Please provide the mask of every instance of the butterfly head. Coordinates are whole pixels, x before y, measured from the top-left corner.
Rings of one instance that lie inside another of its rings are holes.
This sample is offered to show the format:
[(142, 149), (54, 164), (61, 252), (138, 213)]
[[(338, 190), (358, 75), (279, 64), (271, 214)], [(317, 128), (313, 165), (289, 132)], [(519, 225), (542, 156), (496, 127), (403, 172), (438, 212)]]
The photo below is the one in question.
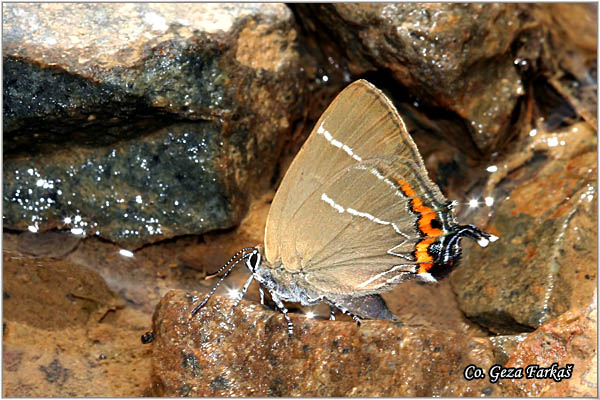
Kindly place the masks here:
[(247, 253), (243, 256), (246, 267), (251, 271), (249, 272), (255, 273), (261, 264), (262, 262), (262, 257), (261, 252), (259, 247), (254, 247), (251, 251)]
[(498, 237), (482, 230), (473, 225), (456, 225), (449, 234), (443, 236), (437, 241), (431, 244), (427, 249), (429, 253), (433, 258), (433, 266), (427, 271), (436, 281), (446, 276), (459, 264), (462, 253), (461, 238), (467, 237), (476, 241), (481, 247), (485, 247), (491, 242), (497, 241)]
[[(206, 279), (210, 279), (223, 274), (219, 280), (214, 286), (201, 303), (196, 306), (189, 315), (190, 320), (207, 302), (227, 276), (228, 276), (238, 263), (243, 260), (253, 274), (260, 265), (261, 263), (261, 257), (259, 248), (255, 247), (251, 247), (242, 249), (239, 251), (215, 273), (204, 278)], [(242, 295), (243, 296), (248, 285), (245, 285)]]

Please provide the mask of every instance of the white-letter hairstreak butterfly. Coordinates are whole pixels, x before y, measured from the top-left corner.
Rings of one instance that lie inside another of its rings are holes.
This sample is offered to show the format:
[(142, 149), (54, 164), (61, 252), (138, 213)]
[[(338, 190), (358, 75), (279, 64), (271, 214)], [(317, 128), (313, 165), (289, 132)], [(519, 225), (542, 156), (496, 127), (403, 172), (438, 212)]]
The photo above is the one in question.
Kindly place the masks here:
[(276, 305), (284, 314), (291, 336), (293, 327), (283, 301), (312, 305), (325, 301), (331, 308), (331, 319), (335, 308), (350, 315), (359, 323), (360, 318), (395, 319), (379, 295), (409, 278), (434, 283), (437, 277), (447, 274), (458, 262), (461, 252), (460, 241), (463, 236), (471, 238), (484, 247), (498, 238), (472, 225), (459, 225), (453, 214), (453, 206), (430, 180), (418, 150), (395, 108), (383, 93), (366, 81), (360, 80), (350, 85), (338, 95), (321, 117), (286, 173), (272, 203), (267, 219), (264, 247), (242, 249), (216, 273), (226, 272), (206, 297), (190, 314), (190, 318), (206, 303), (219, 285), (239, 261), (243, 260), (251, 272), (238, 301), (254, 279), (261, 284), (261, 299), (264, 303), (263, 287), (267, 289)]

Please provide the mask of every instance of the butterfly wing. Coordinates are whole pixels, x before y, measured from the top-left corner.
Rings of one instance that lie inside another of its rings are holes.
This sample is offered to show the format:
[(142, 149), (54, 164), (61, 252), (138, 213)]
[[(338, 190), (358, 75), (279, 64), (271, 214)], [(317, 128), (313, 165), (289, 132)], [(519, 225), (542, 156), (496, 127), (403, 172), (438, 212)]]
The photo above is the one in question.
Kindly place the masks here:
[(304, 271), (306, 282), (320, 290), (339, 294), (363, 292), (376, 293), (396, 284), (401, 276), (414, 272), (417, 266), (414, 254), (415, 245), (424, 235), (418, 228), (419, 215), (413, 212), (415, 192), (419, 194), (419, 201), (434, 212), (437, 205), (448, 203), (436, 186), (429, 180), (421, 158), (401, 119), (387, 98), (377, 89), (366, 81), (357, 81), (344, 90), (327, 109), (289, 168), (275, 197), (269, 214), (265, 236), (265, 251), (267, 259), (274, 265), (282, 264), (288, 272)]

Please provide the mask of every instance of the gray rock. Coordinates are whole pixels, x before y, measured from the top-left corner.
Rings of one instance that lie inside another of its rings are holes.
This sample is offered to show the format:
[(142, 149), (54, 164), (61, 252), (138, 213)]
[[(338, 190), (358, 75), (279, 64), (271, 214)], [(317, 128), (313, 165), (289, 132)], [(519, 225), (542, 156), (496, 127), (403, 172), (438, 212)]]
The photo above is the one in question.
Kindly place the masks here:
[[(298, 117), (305, 83), (295, 48), (296, 32), (292, 13), (282, 4), (185, 4), (10, 4), (4, 11), (4, 226), (11, 229), (40, 231), (55, 228), (76, 228), (131, 248), (175, 236), (228, 228), (238, 223), (251, 198), (260, 194), (269, 184), (282, 143)], [(65, 223), (65, 218), (78, 218), (77, 224)]]

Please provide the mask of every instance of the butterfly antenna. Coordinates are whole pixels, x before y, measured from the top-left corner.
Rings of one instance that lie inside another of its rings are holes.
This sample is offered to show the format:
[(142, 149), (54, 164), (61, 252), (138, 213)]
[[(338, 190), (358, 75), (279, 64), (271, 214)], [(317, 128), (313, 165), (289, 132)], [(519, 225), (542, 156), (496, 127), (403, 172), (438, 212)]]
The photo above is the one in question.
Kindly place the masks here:
[(241, 255), (243, 254), (245, 255), (241, 258), (245, 258), (246, 254), (245, 253), (249, 251), (252, 251), (256, 248), (252, 247), (248, 247), (240, 250), (229, 259), (223, 266), (219, 268), (219, 270), (212, 274), (205, 276), (204, 279), (205, 280), (211, 279), (217, 276), (221, 273), (235, 260)]
[(242, 260), (248, 256), (247, 251), (252, 251), (256, 248), (244, 248), (239, 251), (225, 264), (220, 268), (218, 272), (212, 275), (217, 275), (227, 268), (228, 268), (221, 278), (211, 290), (201, 303), (193, 309), (193, 310), (189, 315), (188, 319), (190, 319), (203, 307), (218, 288), (223, 281), (229, 274), (238, 263)]

